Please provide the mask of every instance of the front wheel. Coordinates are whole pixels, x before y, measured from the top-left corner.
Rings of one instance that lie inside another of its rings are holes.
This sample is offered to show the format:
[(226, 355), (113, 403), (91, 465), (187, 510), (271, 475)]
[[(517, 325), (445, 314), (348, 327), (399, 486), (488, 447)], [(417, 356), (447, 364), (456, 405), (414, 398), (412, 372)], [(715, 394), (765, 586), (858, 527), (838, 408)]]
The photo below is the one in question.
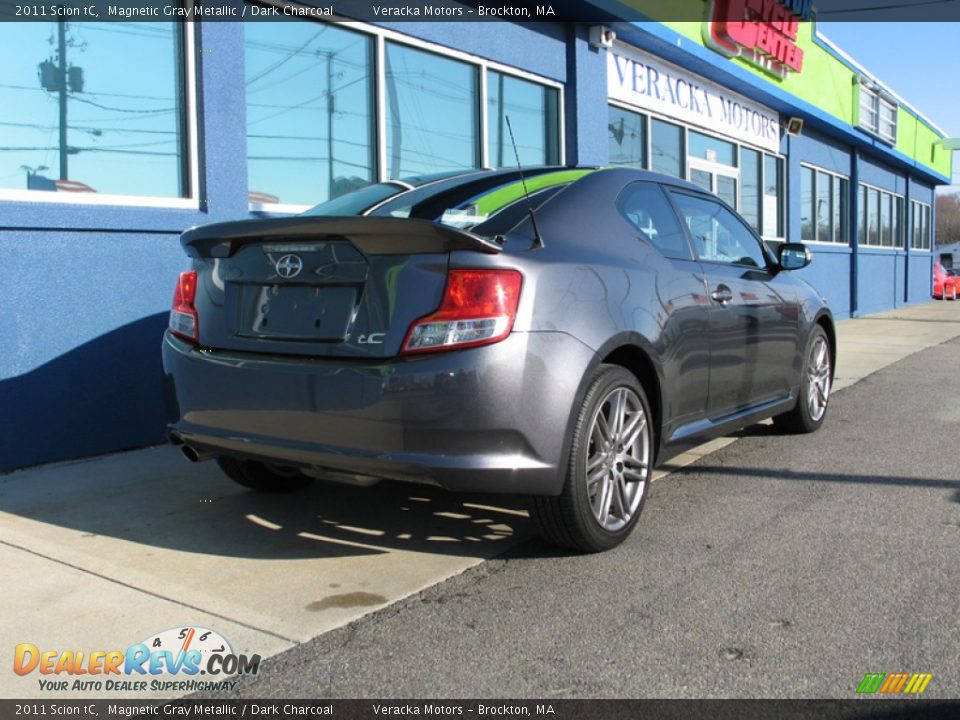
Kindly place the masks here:
[(944, 298), (951, 301), (956, 300), (957, 296), (957, 285), (951, 285), (949, 289), (945, 288), (944, 291)]
[(245, 487), (256, 490), (277, 493), (283, 493), (292, 492), (303, 488), (311, 483), (312, 479), (294, 468), (288, 468), (251, 460), (241, 460), (231, 457), (218, 457), (217, 462), (222, 471), (235, 482)]
[(791, 433), (808, 433), (816, 431), (822, 424), (826, 415), (833, 377), (830, 342), (825, 330), (817, 324), (809, 338), (804, 356), (799, 395), (796, 405), (793, 410), (773, 418), (775, 427), (780, 430)]
[(596, 552), (616, 547), (630, 534), (642, 510), (650, 484), (654, 450), (652, 414), (644, 390), (633, 374), (618, 366), (602, 365), (592, 379), (575, 422), (563, 489), (558, 497), (531, 497), (530, 512), (538, 531), (549, 542), (581, 552)]

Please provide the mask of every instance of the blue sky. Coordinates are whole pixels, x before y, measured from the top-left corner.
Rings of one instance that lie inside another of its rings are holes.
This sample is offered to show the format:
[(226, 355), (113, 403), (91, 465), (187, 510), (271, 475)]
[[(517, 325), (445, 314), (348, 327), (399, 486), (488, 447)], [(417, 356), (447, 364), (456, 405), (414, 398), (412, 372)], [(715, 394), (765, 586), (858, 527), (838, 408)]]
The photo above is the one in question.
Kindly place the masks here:
[[(818, 22), (818, 30), (879, 78), (951, 137), (960, 137), (960, 23), (885, 22), (881, 23), (841, 22)], [(954, 152), (953, 181), (955, 187), (960, 185), (960, 152)]]

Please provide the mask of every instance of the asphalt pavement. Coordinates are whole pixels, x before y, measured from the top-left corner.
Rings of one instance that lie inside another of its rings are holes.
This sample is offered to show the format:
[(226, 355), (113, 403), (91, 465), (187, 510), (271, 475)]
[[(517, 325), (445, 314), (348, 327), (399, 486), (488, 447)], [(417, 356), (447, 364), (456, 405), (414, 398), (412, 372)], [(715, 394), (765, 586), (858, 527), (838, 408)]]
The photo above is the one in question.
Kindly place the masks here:
[(766, 426), (750, 427), (736, 442), (655, 483), (636, 531), (620, 549), (595, 556), (568, 556), (532, 539), (454, 578), (270, 659), (256, 678), (241, 681), (238, 690), (242, 697), (510, 697), (514, 698), (763, 697), (852, 698), (865, 672), (932, 672), (925, 698), (960, 697), (960, 401), (957, 397), (960, 339), (913, 354), (834, 396), (828, 421), (818, 434), (782, 437)]
[[(208, 628), (228, 639), (234, 652), (266, 657), (262, 676), (241, 686), (246, 696), (619, 697), (848, 697), (865, 672), (933, 672), (926, 696), (958, 697), (957, 543), (960, 538), (960, 403), (955, 394), (960, 331), (960, 303), (928, 303), (837, 323), (839, 358), (831, 413), (822, 432), (806, 437), (780, 438), (764, 425), (699, 447), (658, 470), (640, 525), (626, 545), (608, 555), (568, 556), (538, 543), (518, 499), (453, 495), (420, 486), (385, 483), (370, 489), (318, 484), (291, 498), (252, 493), (231, 483), (211, 463), (189, 464), (171, 447), (155, 447), (27, 469), (0, 476), (0, 646), (11, 651), (19, 643), (85, 652), (122, 649), (178, 627)], [(40, 671), (18, 675), (9, 666), (0, 675), (0, 698), (103, 698), (96, 688), (49, 690)], [(170, 697), (171, 691), (119, 689), (110, 698)]]

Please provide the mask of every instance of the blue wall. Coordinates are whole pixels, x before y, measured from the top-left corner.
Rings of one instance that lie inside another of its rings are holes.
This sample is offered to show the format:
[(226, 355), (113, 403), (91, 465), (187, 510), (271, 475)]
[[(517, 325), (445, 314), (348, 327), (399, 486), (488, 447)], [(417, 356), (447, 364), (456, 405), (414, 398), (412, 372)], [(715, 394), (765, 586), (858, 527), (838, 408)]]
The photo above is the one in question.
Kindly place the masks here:
[(0, 409), (0, 470), (160, 442), (163, 438), (159, 350), (177, 274), (189, 265), (178, 241), (179, 233), (192, 225), (247, 216), (242, 28), (231, 23), (198, 23), (198, 114), (200, 118), (200, 210), (68, 205), (42, 202), (3, 202), (0, 206), (0, 253), (8, 311), (0, 315)]

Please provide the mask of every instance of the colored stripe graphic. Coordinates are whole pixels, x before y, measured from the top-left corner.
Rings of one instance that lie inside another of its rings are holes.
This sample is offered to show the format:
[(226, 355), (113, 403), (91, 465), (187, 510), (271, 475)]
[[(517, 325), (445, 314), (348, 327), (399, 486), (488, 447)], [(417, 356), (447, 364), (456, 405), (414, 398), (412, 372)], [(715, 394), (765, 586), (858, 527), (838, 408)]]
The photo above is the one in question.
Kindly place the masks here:
[(878, 691), (886, 675), (882, 673), (866, 673), (856, 691), (859, 694), (872, 694)]
[(877, 693), (890, 695), (895, 694), (913, 694), (918, 695), (924, 692), (933, 677), (931, 673), (866, 673), (857, 688), (857, 694), (873, 694)]
[(932, 678), (932, 674), (928, 673), (915, 673), (912, 677), (904, 691), (905, 693), (916, 694), (923, 693)]

